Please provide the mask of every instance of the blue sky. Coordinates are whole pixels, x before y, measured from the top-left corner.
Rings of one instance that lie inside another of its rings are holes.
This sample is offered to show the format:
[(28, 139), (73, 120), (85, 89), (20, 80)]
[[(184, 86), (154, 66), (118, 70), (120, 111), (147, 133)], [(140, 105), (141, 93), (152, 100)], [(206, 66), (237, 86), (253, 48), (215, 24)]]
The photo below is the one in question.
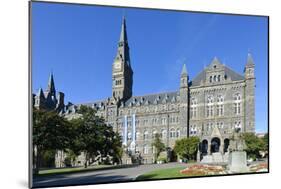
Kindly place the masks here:
[(202, 69), (210, 63), (214, 56), (218, 57), (220, 61), (242, 75), (248, 51), (252, 53), (256, 67), (256, 132), (262, 132), (267, 131), (267, 122), (268, 118), (267, 111), (268, 68), (267, 63), (268, 52), (267, 27), (267, 18), (263, 17), (244, 16), (168, 11), (106, 7), (32, 2), (32, 65), (33, 91), (37, 92), (39, 87), (46, 88), (50, 72), (53, 71), (57, 91), (65, 92), (66, 100), (75, 103), (88, 102), (106, 98), (111, 96), (111, 72), (113, 60), (116, 54), (117, 44), (120, 33), (122, 16), (126, 15), (128, 37), (130, 49), (131, 62), (134, 72), (133, 95), (141, 95), (167, 91), (174, 91), (179, 89), (179, 78), (182, 65), (186, 63), (190, 79), (194, 78)]

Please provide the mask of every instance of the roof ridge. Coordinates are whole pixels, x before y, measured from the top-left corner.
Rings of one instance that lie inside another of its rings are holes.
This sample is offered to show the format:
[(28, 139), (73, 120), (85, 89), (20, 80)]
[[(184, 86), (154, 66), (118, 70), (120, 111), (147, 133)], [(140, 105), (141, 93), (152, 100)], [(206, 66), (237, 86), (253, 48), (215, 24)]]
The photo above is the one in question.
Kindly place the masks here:
[(149, 96), (162, 94), (169, 93), (176, 93), (179, 91), (166, 91), (164, 92), (150, 93), (151, 94), (141, 95), (133, 96), (130, 98), (137, 97)]

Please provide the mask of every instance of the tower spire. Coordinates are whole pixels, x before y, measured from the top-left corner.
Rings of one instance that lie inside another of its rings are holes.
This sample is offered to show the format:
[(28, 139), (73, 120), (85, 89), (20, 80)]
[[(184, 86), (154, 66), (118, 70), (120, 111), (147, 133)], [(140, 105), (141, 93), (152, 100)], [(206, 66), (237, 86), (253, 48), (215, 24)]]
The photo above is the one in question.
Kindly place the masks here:
[(254, 66), (254, 62), (252, 56), (250, 52), (248, 52), (247, 60), (246, 67), (253, 66)]
[(183, 86), (184, 88), (188, 86), (188, 75), (186, 67), (186, 64), (183, 64), (183, 65), (180, 78), (181, 82), (180, 81), (180, 85), (181, 89)]
[(187, 76), (187, 73), (186, 64), (183, 64), (182, 71), (181, 72), (181, 76)]
[(43, 91), (41, 87), (40, 87), (38, 91), (38, 92), (37, 96), (42, 97), (44, 97)]
[(54, 80), (53, 76), (53, 72), (51, 72), (48, 83), (48, 87), (47, 90), (50, 94), (51, 92), (51, 96), (55, 96), (56, 91), (55, 88)]
[(127, 43), (127, 36), (126, 25), (126, 21), (125, 16), (123, 16), (122, 21), (121, 33), (120, 36), (119, 43)]

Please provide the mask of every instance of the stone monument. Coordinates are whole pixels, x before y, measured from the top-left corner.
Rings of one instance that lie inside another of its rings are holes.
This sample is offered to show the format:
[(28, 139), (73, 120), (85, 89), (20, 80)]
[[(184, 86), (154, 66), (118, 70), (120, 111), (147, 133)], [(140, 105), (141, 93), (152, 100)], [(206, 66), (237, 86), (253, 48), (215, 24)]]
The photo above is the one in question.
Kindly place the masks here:
[(241, 133), (240, 132), (241, 129), (239, 128), (235, 128), (234, 134), (230, 140), (229, 151), (230, 151), (229, 158), (229, 162), (228, 166), (229, 170), (231, 173), (235, 173), (248, 172), (249, 170), (249, 168), (247, 166), (247, 155), (245, 151), (244, 150), (246, 149), (246, 145)]

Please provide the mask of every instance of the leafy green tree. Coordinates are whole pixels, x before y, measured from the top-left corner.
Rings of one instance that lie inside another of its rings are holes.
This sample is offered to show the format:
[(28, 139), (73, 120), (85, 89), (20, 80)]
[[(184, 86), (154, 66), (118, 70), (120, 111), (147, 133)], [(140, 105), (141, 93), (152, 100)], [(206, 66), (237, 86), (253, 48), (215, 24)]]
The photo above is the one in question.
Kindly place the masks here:
[(269, 137), (268, 133), (266, 133), (263, 138), (264, 146), (264, 150), (267, 151), (268, 151), (269, 145)]
[(43, 156), (48, 151), (61, 150), (65, 150), (69, 145), (69, 130), (70, 126), (68, 121), (59, 115), (55, 112), (51, 111), (40, 110), (34, 109), (33, 112), (33, 148), (34, 146), (33, 152), (35, 165), (35, 174), (39, 174), (39, 168), (41, 167)]
[(195, 160), (196, 158), (196, 154), (198, 149), (198, 145), (200, 141), (198, 137), (192, 137), (194, 136), (188, 138), (184, 138), (176, 141), (174, 148), (175, 153), (181, 158), (186, 158), (190, 160)]
[(106, 157), (108, 156), (115, 157), (120, 160), (121, 137), (118, 134), (114, 132), (112, 126), (106, 124), (103, 118), (96, 116), (96, 112), (93, 108), (85, 106), (81, 106), (77, 112), (81, 115), (79, 118), (71, 120), (71, 123), (73, 127), (73, 139), (71, 143), (71, 149), (74, 153), (78, 155), (82, 152), (84, 153), (86, 160), (84, 166), (86, 169), (89, 164), (91, 164), (90, 160), (94, 160), (99, 154), (102, 157)]
[(246, 148), (247, 156), (251, 158), (255, 159), (259, 157), (260, 157), (260, 151), (264, 150), (266, 145), (263, 139), (258, 137), (253, 133), (244, 133), (243, 136), (244, 139), (246, 144)]
[(161, 140), (160, 135), (161, 134), (157, 133), (156, 132), (155, 137), (153, 141), (152, 145), (155, 149), (155, 161), (159, 156), (160, 152), (164, 151), (165, 149), (165, 145)]

